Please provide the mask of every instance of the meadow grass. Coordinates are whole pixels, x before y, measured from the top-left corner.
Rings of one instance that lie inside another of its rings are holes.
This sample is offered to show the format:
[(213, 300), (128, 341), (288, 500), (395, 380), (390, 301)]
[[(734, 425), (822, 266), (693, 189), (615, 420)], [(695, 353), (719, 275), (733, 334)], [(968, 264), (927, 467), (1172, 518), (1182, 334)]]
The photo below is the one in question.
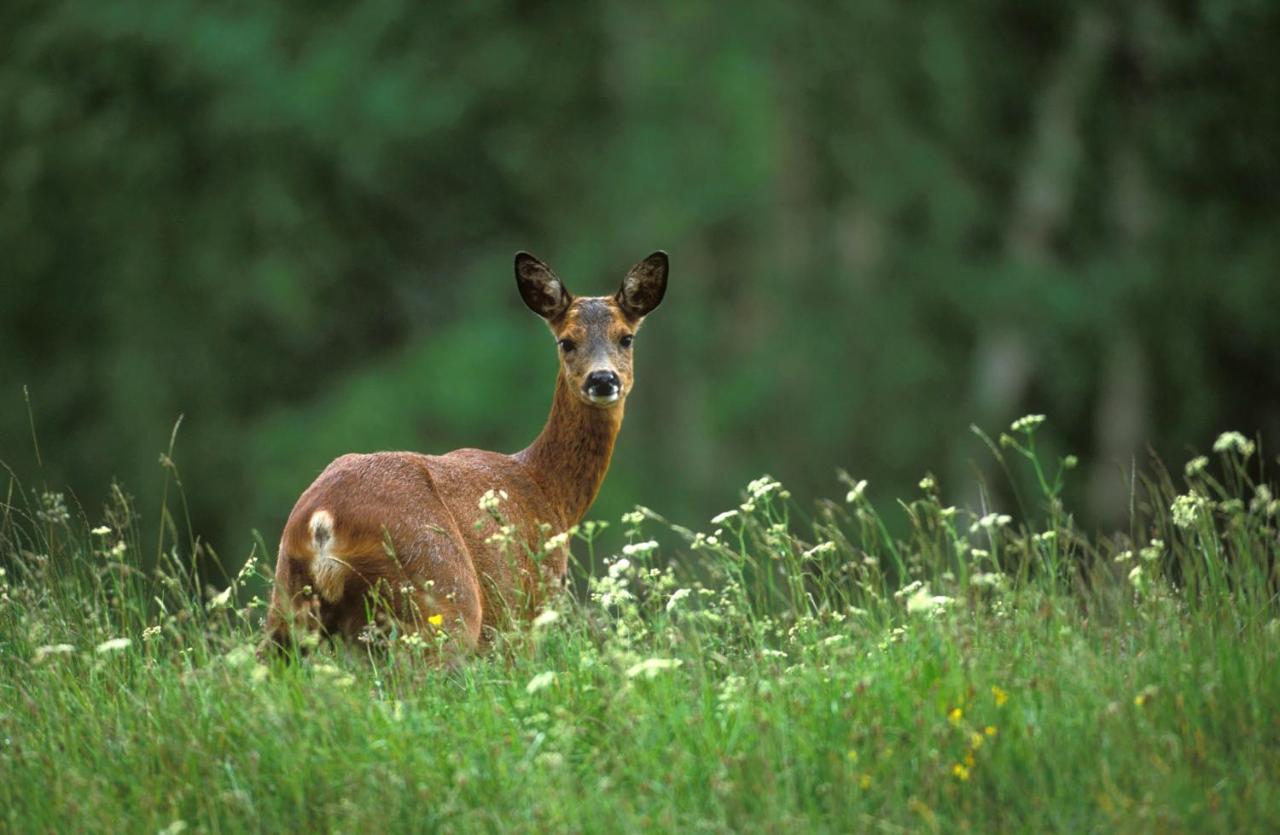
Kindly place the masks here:
[(622, 517), (627, 545), (610, 554), (600, 547), (602, 522), (576, 530), (579, 589), (556, 599), (534, 625), (498, 636), (492, 651), (446, 670), (431, 662), (433, 647), (394, 635), (382, 645), (320, 644), (299, 663), (264, 666), (254, 655), (264, 611), (263, 549), (217, 583), (196, 573), (217, 558), (184, 528), (175, 490), (145, 536), (132, 503), (120, 489), (100, 515), (71, 510), (60, 495), (10, 486), (0, 522), (0, 829), (13, 832), (466, 831), (1261, 831), (1280, 821), (1280, 609), (1277, 605), (1277, 504), (1251, 441), (1231, 432), (1220, 438), (1213, 461), (1196, 458), (1176, 480), (1161, 470), (1134, 482), (1131, 532), (1110, 537), (1085, 535), (1060, 502), (1072, 459), (1045, 463), (1036, 452), (1034, 417), (988, 445), (1001, 463), (1036, 487), (1018, 515), (947, 507), (931, 477), (917, 496), (892, 507), (906, 524), (887, 524), (865, 483), (847, 477), (845, 494), (805, 515), (777, 481), (761, 477), (703, 532), (689, 531), (644, 508)]

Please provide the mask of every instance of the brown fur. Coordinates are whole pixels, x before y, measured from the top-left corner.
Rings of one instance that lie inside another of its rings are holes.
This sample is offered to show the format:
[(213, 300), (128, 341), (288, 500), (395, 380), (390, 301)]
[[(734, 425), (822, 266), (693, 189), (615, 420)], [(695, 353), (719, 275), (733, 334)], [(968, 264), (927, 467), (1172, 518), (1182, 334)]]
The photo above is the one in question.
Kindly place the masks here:
[[(516, 277), (524, 301), (547, 321), (562, 351), (550, 415), (543, 430), (528, 448), (511, 455), (466, 448), (437, 456), (402, 451), (344, 455), (329, 465), (298, 499), (281, 537), (272, 599), (267, 620), (267, 646), (288, 647), (296, 630), (351, 637), (360, 634), (373, 621), (395, 620), (402, 632), (420, 632), (433, 640), (441, 633), (454, 651), (475, 649), (513, 617), (529, 618), (562, 582), (567, 570), (568, 547), (545, 553), (544, 540), (577, 524), (594, 501), (606, 474), (633, 381), (631, 351), (623, 345), (662, 298), (667, 272), (666, 254), (657, 253), (631, 269), (616, 296), (574, 299), (546, 265), (522, 253), (516, 259)], [(617, 400), (603, 406), (584, 392), (587, 374), (612, 370), (621, 384)], [(506, 494), (494, 514), (480, 507), (481, 497), (489, 490)], [(494, 541), (502, 526), (500, 521), (514, 528), (513, 542)]]

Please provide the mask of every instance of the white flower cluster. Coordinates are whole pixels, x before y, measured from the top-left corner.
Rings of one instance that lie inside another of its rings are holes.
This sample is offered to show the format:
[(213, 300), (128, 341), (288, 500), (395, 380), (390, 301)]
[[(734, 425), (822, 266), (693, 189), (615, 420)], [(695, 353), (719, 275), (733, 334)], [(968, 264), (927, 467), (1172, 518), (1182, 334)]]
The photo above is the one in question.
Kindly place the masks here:
[(1030, 414), (1019, 418), (1012, 423), (1010, 429), (1015, 432), (1021, 432), (1029, 434), (1035, 431), (1039, 426), (1045, 422), (1046, 418), (1044, 414)]
[(1260, 484), (1255, 489), (1255, 495), (1250, 504), (1250, 511), (1256, 514), (1266, 516), (1280, 515), (1280, 500), (1275, 499), (1269, 487), (1265, 484)]
[(1175, 525), (1185, 529), (1193, 527), (1197, 522), (1201, 514), (1210, 504), (1207, 498), (1197, 493), (1193, 492), (1184, 495), (1180, 495), (1175, 498), (1170, 508)]
[[(627, 556), (644, 555), (658, 548), (658, 542), (651, 540), (624, 545), (622, 549), (622, 553)], [(626, 563), (626, 559), (619, 562)]]
[(567, 546), (572, 537), (576, 535), (578, 530), (577, 526), (573, 526), (567, 530), (548, 538), (544, 543), (543, 548), (546, 553), (552, 553)]
[(719, 537), (722, 532), (720, 528), (714, 534), (706, 534), (702, 532), (695, 533), (694, 538), (690, 545), (690, 549), (695, 551), (710, 548), (718, 547), (721, 543)]
[(722, 525), (740, 515), (739, 509), (731, 509), (720, 513), (713, 517), (710, 520), (713, 525)]
[(769, 496), (775, 494), (781, 499), (786, 499), (790, 497), (790, 492), (783, 488), (782, 484), (767, 474), (751, 481), (747, 487), (747, 498), (738, 509), (745, 514), (752, 513), (756, 508), (758, 502), (767, 500)]
[(554, 671), (547, 671), (535, 675), (526, 685), (526, 693), (533, 694), (549, 687), (555, 682), (557, 676)]
[(1235, 451), (1245, 458), (1249, 458), (1255, 451), (1255, 444), (1241, 433), (1236, 431), (1229, 431), (1220, 434), (1213, 444), (1213, 451), (1219, 453)]
[(782, 491), (782, 484), (767, 474), (751, 481), (748, 485), (747, 490), (749, 498), (756, 500), (764, 498), (774, 492)]
[(980, 530), (984, 530), (990, 533), (1000, 528), (1008, 526), (1012, 520), (1008, 514), (988, 513), (976, 521), (970, 528), (970, 533), (976, 533)]
[(1001, 590), (1005, 588), (1007, 584), (1007, 576), (999, 572), (981, 572), (970, 575), (970, 585), (975, 588), (989, 588), (997, 590)]
[(488, 489), (481, 497), (478, 502), (479, 509), (491, 513), (496, 513), (502, 501), (506, 501), (509, 497), (506, 491), (501, 489), (498, 490)]
[(906, 608), (908, 613), (913, 614), (921, 613), (930, 616), (935, 615), (954, 602), (953, 598), (945, 596), (931, 594), (928, 585), (921, 585), (906, 599)]
[(665, 607), (667, 612), (673, 611), (681, 601), (688, 597), (691, 593), (690, 588), (678, 588), (670, 596)]
[(677, 659), (661, 658), (654, 657), (646, 659), (628, 668), (625, 675), (629, 678), (635, 678), (642, 675), (647, 679), (653, 679), (662, 672), (675, 669), (681, 666), (683, 662)]
[(533, 627), (538, 628), (547, 626), (555, 622), (561, 618), (559, 612), (553, 609), (544, 609), (532, 622)]

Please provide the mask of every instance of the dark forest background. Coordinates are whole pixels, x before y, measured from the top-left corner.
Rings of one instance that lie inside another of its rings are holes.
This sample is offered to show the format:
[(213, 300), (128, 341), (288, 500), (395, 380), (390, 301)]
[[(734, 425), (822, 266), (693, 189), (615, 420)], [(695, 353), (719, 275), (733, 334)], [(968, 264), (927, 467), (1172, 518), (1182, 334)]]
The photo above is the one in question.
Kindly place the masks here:
[[(907, 494), (928, 470), (954, 500), (967, 500), (982, 450), (968, 424), (996, 433), (1021, 413), (1045, 412), (1048, 448), (1082, 458), (1069, 500), (1089, 526), (1124, 526), (1128, 511), (1125, 470), (1154, 450), (1176, 468), (1226, 428), (1258, 434), (1270, 459), (1280, 438), (1280, 5), (1262, 0), (1140, 0), (1131, 3), (893, 0), (846, 3), (467, 3), (49, 2), (7, 1), (0, 13), (0, 457), (29, 484), (71, 489), (93, 515), (114, 478), (154, 509), (171, 428), (185, 414), (176, 453), (196, 528), (237, 564), (256, 528), (273, 543), (297, 493), (342, 451), (523, 447), (545, 420), (556, 366), (552, 338), (518, 300), (511, 253), (526, 248), (552, 264), (575, 293), (611, 293), (627, 267), (657, 247), (671, 252), (671, 290), (637, 342), (638, 382), (612, 471), (593, 515), (611, 517), (637, 501), (689, 525), (732, 504), (747, 479), (769, 471), (803, 500), (837, 493), (836, 466), (868, 479), (876, 502)], [(45, 464), (36, 467), (22, 386), (28, 385)]]

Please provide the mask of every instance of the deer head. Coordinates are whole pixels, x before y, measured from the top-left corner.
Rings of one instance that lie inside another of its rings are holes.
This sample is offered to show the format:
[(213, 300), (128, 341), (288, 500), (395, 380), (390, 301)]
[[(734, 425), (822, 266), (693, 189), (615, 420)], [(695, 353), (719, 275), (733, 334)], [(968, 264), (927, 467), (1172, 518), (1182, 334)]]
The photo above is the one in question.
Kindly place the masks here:
[(659, 305), (665, 293), (669, 262), (665, 252), (658, 251), (635, 265), (625, 276), (618, 291), (611, 296), (575, 298), (547, 265), (528, 253), (520, 252), (515, 256), (515, 272), (518, 288), (527, 306), (547, 322), (557, 342), (562, 375), (570, 390), (590, 406), (607, 409), (622, 403), (633, 386), (632, 342), (645, 316)]

